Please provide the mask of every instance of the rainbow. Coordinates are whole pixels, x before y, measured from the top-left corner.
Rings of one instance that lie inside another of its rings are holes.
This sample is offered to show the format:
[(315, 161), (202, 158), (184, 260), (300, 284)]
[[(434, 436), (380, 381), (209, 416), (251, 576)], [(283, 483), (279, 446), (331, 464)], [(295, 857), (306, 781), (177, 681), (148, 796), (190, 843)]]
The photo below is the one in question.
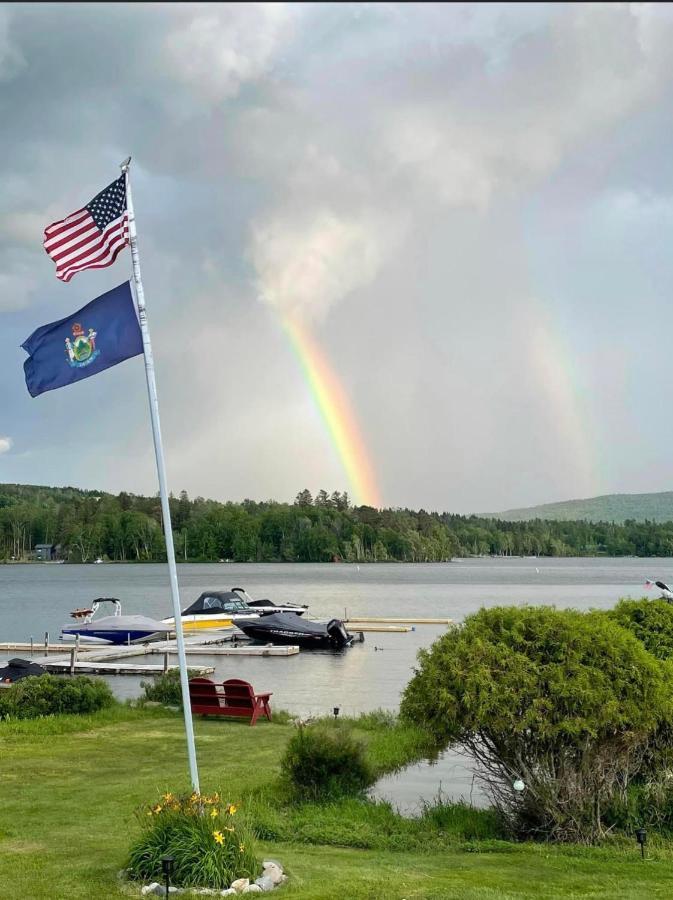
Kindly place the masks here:
[(326, 427), (349, 482), (351, 494), (354, 502), (380, 508), (382, 504), (380, 493), (371, 459), (365, 445), (357, 420), (345, 391), (324, 353), (305, 329), (295, 320), (284, 318), (283, 325), (319, 413)]

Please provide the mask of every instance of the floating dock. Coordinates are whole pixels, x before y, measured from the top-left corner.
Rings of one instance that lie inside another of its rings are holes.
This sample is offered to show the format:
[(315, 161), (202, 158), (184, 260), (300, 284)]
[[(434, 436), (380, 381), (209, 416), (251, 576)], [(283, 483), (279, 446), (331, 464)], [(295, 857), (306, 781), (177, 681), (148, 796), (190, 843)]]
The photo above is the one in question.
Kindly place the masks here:
[[(156, 675), (179, 667), (174, 665), (166, 667), (162, 665), (135, 665), (124, 663), (102, 663), (89, 660), (71, 662), (69, 658), (53, 659), (46, 658), (33, 660), (49, 672), (56, 673), (108, 675)], [(210, 666), (191, 667), (200, 675), (205, 675), (214, 672), (214, 667)]]
[(405, 633), (413, 631), (414, 627), (409, 624), (391, 624), (383, 623), (379, 624), (375, 623), (364, 623), (360, 621), (351, 620), (343, 622), (348, 626), (352, 626), (353, 632), (396, 633)]
[(384, 617), (370, 617), (359, 616), (355, 617), (350, 617), (344, 620), (344, 621), (353, 626), (356, 631), (359, 623), (403, 624), (404, 625), (446, 625), (453, 624), (453, 619), (449, 618), (418, 618)]

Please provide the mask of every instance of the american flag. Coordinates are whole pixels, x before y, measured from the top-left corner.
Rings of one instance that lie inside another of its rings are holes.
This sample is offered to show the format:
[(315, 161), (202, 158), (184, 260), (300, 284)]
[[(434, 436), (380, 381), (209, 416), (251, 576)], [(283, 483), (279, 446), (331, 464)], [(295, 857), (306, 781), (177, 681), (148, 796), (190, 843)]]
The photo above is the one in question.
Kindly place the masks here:
[(43, 247), (56, 265), (56, 276), (67, 283), (77, 272), (91, 268), (103, 268), (112, 264), (120, 252), (128, 243), (128, 217), (126, 203), (125, 176), (122, 175), (91, 200), (85, 207), (50, 225), (45, 229)]

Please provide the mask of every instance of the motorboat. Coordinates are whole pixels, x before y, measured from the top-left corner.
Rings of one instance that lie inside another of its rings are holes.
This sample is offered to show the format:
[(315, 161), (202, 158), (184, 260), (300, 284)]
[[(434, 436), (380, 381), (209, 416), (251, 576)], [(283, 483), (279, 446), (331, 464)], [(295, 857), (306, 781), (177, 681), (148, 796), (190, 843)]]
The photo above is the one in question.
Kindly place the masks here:
[[(307, 607), (292, 604), (277, 606), (266, 600), (254, 601), (243, 588), (238, 587), (227, 591), (207, 591), (202, 593), (195, 602), (180, 613), (183, 631), (224, 630), (232, 627), (235, 619), (240, 621), (253, 620), (271, 613), (284, 612), (295, 615), (303, 615)], [(175, 623), (174, 617), (169, 617), (163, 620), (164, 624), (174, 627)]]
[(275, 604), (267, 599), (254, 600), (242, 587), (233, 587), (231, 591), (241, 596), (249, 607), (253, 610), (263, 614), (276, 613), (294, 613), (300, 616), (304, 614), (308, 608), (308, 605), (293, 604), (295, 603)]
[[(77, 609), (71, 613), (71, 617), (76, 620), (75, 624), (64, 625), (61, 631), (61, 640), (71, 641), (78, 639), (90, 642), (118, 644), (127, 644), (138, 643), (165, 638), (170, 629), (163, 623), (142, 615), (123, 615), (121, 611), (121, 602), (115, 598), (98, 598), (92, 602), (91, 606)], [(95, 616), (101, 605), (106, 603), (113, 604), (113, 614), (96, 619)]]
[(234, 618), (234, 623), (247, 637), (259, 642), (286, 645), (297, 645), (304, 649), (341, 649), (351, 644), (354, 638), (346, 629), (342, 621), (338, 619), (332, 619), (326, 624), (303, 619), (292, 613), (275, 613), (262, 616), (255, 619), (242, 619)]
[[(253, 616), (247, 605), (237, 594), (230, 591), (206, 591), (201, 594), (195, 602), (181, 612), (181, 619), (183, 631), (190, 632), (204, 630), (220, 630), (232, 628), (234, 615)], [(175, 628), (175, 617), (168, 617), (162, 620), (164, 624)]]

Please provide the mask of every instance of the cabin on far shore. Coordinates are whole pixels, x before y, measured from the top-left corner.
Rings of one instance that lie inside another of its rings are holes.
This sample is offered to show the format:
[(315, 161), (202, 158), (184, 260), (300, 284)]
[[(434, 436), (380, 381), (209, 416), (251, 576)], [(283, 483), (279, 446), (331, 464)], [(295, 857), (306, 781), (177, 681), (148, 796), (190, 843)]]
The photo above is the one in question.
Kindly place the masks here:
[(56, 558), (56, 552), (57, 548), (55, 544), (36, 544), (34, 550), (36, 559), (43, 561), (50, 561)]

